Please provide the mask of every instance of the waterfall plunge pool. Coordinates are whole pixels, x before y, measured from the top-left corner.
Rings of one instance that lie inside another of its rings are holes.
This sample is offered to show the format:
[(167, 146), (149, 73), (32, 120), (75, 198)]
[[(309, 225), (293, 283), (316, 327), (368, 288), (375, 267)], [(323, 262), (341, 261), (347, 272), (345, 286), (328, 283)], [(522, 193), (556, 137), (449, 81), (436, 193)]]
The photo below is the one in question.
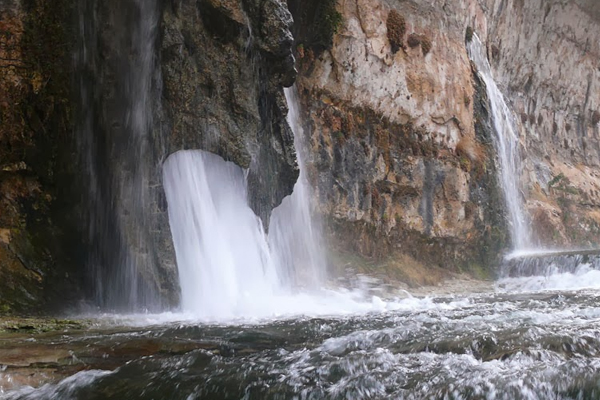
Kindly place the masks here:
[(231, 321), (224, 323), (176, 322), (177, 315), (106, 318), (85, 329), (33, 335), (16, 332), (0, 336), (0, 398), (12, 399), (356, 399), (600, 399), (600, 291), (593, 290), (498, 291), (489, 293), (389, 300), (346, 315), (312, 316), (308, 313), (294, 317), (265, 319), (259, 322)]

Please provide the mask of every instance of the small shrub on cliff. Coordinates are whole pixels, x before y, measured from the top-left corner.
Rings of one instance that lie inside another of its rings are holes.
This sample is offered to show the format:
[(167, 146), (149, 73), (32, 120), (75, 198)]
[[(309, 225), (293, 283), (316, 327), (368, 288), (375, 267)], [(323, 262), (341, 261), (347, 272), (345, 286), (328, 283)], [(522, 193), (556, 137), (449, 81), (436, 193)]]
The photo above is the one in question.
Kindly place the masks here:
[(387, 27), (387, 34), (391, 47), (392, 53), (396, 53), (402, 48), (404, 48), (404, 37), (406, 33), (406, 23), (404, 17), (394, 10), (391, 10), (388, 16), (386, 25)]
[(421, 45), (421, 39), (419, 35), (415, 33), (413, 33), (408, 36), (407, 43), (410, 48), (415, 48)]
[(558, 173), (560, 174), (556, 176), (551, 180), (550, 180), (547, 186), (549, 187), (547, 188), (552, 188), (557, 185), (560, 181), (564, 179), (565, 177), (563, 173)]
[(480, 173), (482, 169), (485, 161), (485, 151), (477, 141), (470, 137), (464, 136), (457, 144), (455, 150), (460, 166), (465, 172), (469, 172), (474, 168)]
[(330, 49), (333, 43), (333, 37), (339, 30), (343, 22), (343, 18), (341, 13), (337, 11), (336, 7), (337, 5), (337, 0), (322, 0), (319, 4), (316, 14), (314, 26), (315, 32), (314, 44), (318, 50), (325, 49)]
[(422, 37), (421, 42), (421, 48), (424, 56), (425, 56), (430, 52), (432, 47), (432, 43), (429, 38), (425, 37)]
[(466, 94), (464, 94), (463, 99), (464, 104), (467, 108), (471, 103), (471, 98)]
[(460, 168), (466, 172), (470, 172), (471, 168), (471, 163), (470, 159), (464, 156), (461, 156), (459, 160)]
[(304, 58), (305, 54), (304, 44), (299, 44), (296, 48), (296, 50), (297, 54), (300, 59)]
[(466, 29), (465, 38), (466, 43), (470, 43), (471, 42), (473, 38), (474, 32), (472, 27), (468, 26)]
[(600, 112), (596, 110), (592, 114), (592, 120), (591, 118), (592, 125), (596, 125), (596, 124), (600, 123)]

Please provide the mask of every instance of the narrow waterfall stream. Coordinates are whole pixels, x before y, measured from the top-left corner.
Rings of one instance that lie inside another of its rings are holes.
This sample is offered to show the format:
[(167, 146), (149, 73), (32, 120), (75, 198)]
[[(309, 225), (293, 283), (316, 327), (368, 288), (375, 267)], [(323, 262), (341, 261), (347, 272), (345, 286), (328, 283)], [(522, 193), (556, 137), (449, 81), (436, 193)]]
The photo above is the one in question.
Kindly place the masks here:
[(285, 88), (285, 94), (289, 110), (288, 117), (288, 122), (294, 132), (295, 144), (300, 171), (300, 175), (296, 184), (292, 195), (283, 200), (282, 204), (273, 211), (269, 229), (269, 239), (276, 263), (280, 265), (287, 277), (288, 283), (314, 291), (317, 291), (325, 285), (327, 278), (327, 268), (322, 246), (322, 240), (319, 227), (312, 214), (310, 201), (312, 190), (308, 181), (306, 169), (306, 161), (308, 154), (308, 147), (302, 126), (300, 104), (297, 88)]
[[(148, 162), (153, 144), (152, 128), (154, 107), (158, 97), (155, 85), (157, 71), (156, 60), (156, 42), (159, 26), (159, 3), (154, 0), (138, 0), (122, 3), (112, 22), (114, 29), (102, 29), (99, 14), (102, 10), (101, 3), (95, 0), (79, 0), (79, 46), (76, 57), (80, 110), (76, 131), (86, 193), (82, 206), (87, 212), (82, 216), (88, 234), (87, 269), (96, 304), (105, 309), (131, 310), (158, 309), (158, 297), (149, 277), (157, 262), (149, 234), (153, 216), (145, 214), (152, 197), (150, 187), (157, 181)], [(106, 58), (104, 45), (114, 48), (114, 56)], [(114, 88), (106, 87), (106, 81), (114, 81)]]
[(485, 83), (488, 96), (490, 102), (496, 136), (494, 141), (497, 149), (499, 164), (499, 180), (504, 196), (507, 210), (513, 250), (520, 250), (530, 248), (532, 243), (528, 217), (524, 208), (522, 190), (520, 178), (522, 174), (519, 136), (513, 113), (507, 104), (493, 77), (492, 70), (486, 54), (486, 48), (475, 33), (468, 46), (468, 54), (477, 67), (479, 73)]

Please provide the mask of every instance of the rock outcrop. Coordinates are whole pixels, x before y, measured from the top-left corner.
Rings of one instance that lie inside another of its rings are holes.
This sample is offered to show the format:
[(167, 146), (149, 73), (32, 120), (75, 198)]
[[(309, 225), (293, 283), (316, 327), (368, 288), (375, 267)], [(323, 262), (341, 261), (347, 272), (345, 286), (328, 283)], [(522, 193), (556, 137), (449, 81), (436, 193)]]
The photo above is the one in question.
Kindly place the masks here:
[(308, 168), (318, 195), (316, 208), (329, 220), (334, 247), (380, 260), (400, 252), (425, 264), (433, 264), (457, 270), (490, 271), (497, 265), (497, 256), (509, 243), (503, 215), (503, 199), (495, 175), (494, 149), (485, 94), (468, 59), (465, 42), (473, 31), (485, 40), (498, 82), (519, 117), (523, 157), (526, 167), (521, 178), (534, 232), (540, 232), (538, 242), (545, 244), (597, 245), (597, 183), (598, 131), (598, 58), (598, 7), (592, 1), (433, 1), (339, 0), (336, 7), (342, 21), (329, 47), (315, 46), (314, 31), (305, 28), (319, 18), (305, 11), (303, 2), (290, 1), (290, 7), (299, 26), (295, 26), (300, 72), (298, 83), (305, 107), (306, 126), (313, 154)]
[(89, 139), (80, 143), (80, 153), (89, 157), (84, 160), (91, 185), (89, 204), (93, 206), (91, 217), (85, 225), (90, 227), (90, 265), (93, 272), (88, 286), (95, 287), (97, 302), (108, 307), (145, 308), (160, 309), (178, 304), (178, 281), (162, 180), (162, 163), (170, 154), (183, 149), (200, 149), (212, 152), (247, 169), (250, 205), (267, 227), (270, 213), (292, 189), (298, 175), (292, 132), (286, 122), (287, 109), (282, 87), (293, 83), (295, 72), (292, 52), (291, 17), (284, 4), (276, 0), (236, 1), (122, 1), (86, 2), (88, 8), (79, 11), (87, 24), (80, 50), (83, 123), (81, 130)]
[[(162, 164), (169, 155), (181, 149), (204, 149), (248, 169), (250, 204), (267, 227), (270, 213), (292, 190), (299, 174), (291, 131), (287, 123), (283, 87), (293, 84), (296, 73), (292, 51), (291, 16), (285, 4), (277, 0), (203, 1), (80, 1), (62, 0), (52, 5), (36, 0), (20, 1), (1, 1), (2, 17), (2, 79), (3, 97), (0, 148), (2, 198), (0, 212), (0, 304), (34, 306), (48, 299), (47, 289), (90, 299), (92, 304), (111, 309), (161, 309), (178, 305), (178, 283), (162, 179)], [(71, 283), (60, 286), (49, 279), (56, 276), (58, 281)]]
[(298, 176), (293, 134), (286, 121), (287, 109), (282, 88), (293, 84), (296, 74), (292, 52), (293, 39), (290, 31), (292, 20), (285, 3), (275, 0), (224, 1), (220, 0), (184, 1), (166, 2), (162, 15), (161, 48), (165, 121), (166, 155), (180, 149), (202, 149), (212, 152), (249, 170), (249, 198), (251, 206), (267, 227), (271, 211), (291, 192)]

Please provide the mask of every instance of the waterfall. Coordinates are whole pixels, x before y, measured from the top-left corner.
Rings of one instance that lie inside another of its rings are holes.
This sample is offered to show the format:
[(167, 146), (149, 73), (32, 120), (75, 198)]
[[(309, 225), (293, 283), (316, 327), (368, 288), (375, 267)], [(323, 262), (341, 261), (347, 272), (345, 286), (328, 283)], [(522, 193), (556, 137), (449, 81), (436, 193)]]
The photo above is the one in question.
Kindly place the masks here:
[(157, 71), (156, 46), (159, 16), (158, 2), (154, 0), (132, 0), (109, 4), (91, 0), (79, 0), (79, 44), (76, 59), (80, 104), (77, 138), (84, 179), (83, 186), (89, 189), (83, 200), (87, 232), (86, 240), (89, 247), (87, 263), (88, 273), (96, 304), (109, 309), (141, 310), (151, 308), (160, 308), (154, 276), (156, 257), (150, 234), (154, 216), (145, 215), (150, 205), (152, 185), (157, 186), (157, 176), (152, 175), (153, 139), (152, 130), (154, 106), (160, 97), (156, 92)]
[[(207, 319), (225, 319), (244, 316), (255, 316), (286, 312), (291, 307), (303, 307), (307, 304), (292, 297), (300, 290), (319, 289), (325, 278), (323, 256), (320, 248), (318, 230), (312, 221), (309, 203), (310, 188), (303, 171), (293, 191), (273, 213), (268, 237), (264, 231), (261, 222), (248, 206), (246, 171), (216, 155), (198, 150), (185, 150), (171, 155), (163, 165), (163, 181), (168, 204), (169, 220), (174, 241), (181, 286), (182, 310)], [(301, 167), (303, 167), (302, 133), (298, 109), (297, 95), (291, 89), (285, 91), (290, 110), (288, 120), (293, 129)]]
[(284, 199), (281, 205), (273, 212), (269, 229), (269, 236), (276, 262), (280, 265), (288, 280), (298, 286), (310, 289), (318, 289), (323, 285), (327, 278), (323, 248), (321, 247), (322, 239), (317, 221), (313, 220), (310, 201), (312, 189), (308, 181), (306, 163), (309, 152), (302, 125), (299, 98), (296, 87), (284, 89), (289, 110), (288, 115), (288, 122), (294, 133), (294, 142), (297, 153), (300, 174), (292, 195)]
[(247, 304), (272, 297), (280, 286), (280, 278), (271, 256), (261, 222), (248, 206), (246, 195), (246, 184), (243, 170), (232, 163), (224, 161), (221, 157), (202, 151), (181, 151), (170, 156), (163, 166), (164, 186), (168, 203), (169, 215), (180, 278), (183, 310), (211, 318), (229, 318), (245, 313)]
[(503, 191), (508, 214), (508, 219), (512, 238), (513, 250), (525, 249), (531, 246), (531, 238), (528, 218), (524, 210), (523, 199), (520, 186), (521, 162), (519, 151), (519, 138), (514, 116), (494, 80), (490, 64), (487, 57), (485, 48), (478, 36), (474, 35), (468, 46), (469, 56), (477, 67), (479, 73), (485, 84), (490, 103), (494, 126), (496, 134), (494, 142), (497, 148), (499, 163), (499, 181)]

